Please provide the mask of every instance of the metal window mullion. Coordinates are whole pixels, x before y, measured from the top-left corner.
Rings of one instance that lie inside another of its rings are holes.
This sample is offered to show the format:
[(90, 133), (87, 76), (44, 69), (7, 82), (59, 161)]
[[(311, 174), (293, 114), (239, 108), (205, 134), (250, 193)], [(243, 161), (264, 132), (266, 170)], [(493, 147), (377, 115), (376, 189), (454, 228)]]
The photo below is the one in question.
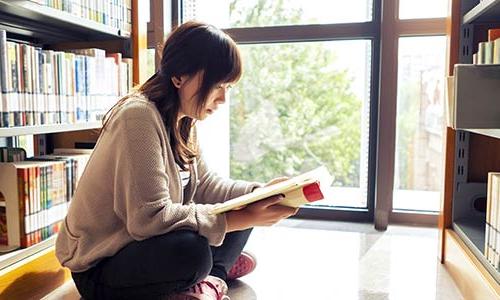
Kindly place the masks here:
[(389, 219), (393, 206), (394, 177), (396, 140), (397, 93), (398, 49), (398, 38), (396, 29), (398, 6), (398, 1), (392, 1), (384, 0), (382, 3), (382, 9), (380, 63), (380, 77), (384, 81), (380, 83), (378, 117), (378, 124), (376, 169), (375, 200), (374, 218), (375, 228), (381, 230), (385, 230), (389, 223)]
[(378, 130), (379, 97), (380, 90), (381, 38), (381, 17), (382, 4), (381, 0), (374, 0), (373, 5), (373, 23), (378, 35), (372, 40), (371, 66), (370, 87), (370, 122), (369, 141), (368, 176), (367, 190), (368, 194), (367, 205), (369, 211), (370, 221), (374, 221), (375, 204), (376, 194), (376, 179), (377, 171), (376, 166), (377, 162)]
[(365, 23), (333, 24), (321, 25), (301, 25), (279, 26), (262, 27), (234, 28), (224, 29), (236, 42), (242, 44), (288, 42), (318, 41), (335, 40), (370, 39), (378, 38), (379, 32), (373, 22), (367, 22)]

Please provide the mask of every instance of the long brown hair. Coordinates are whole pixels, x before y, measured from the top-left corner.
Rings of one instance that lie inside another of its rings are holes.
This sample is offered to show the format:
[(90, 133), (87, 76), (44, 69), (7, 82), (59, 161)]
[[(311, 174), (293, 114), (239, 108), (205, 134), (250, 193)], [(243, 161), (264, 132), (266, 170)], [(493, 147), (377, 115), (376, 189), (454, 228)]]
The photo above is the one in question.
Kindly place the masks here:
[(182, 168), (186, 170), (186, 164), (192, 163), (192, 159), (199, 155), (191, 133), (192, 128), (196, 120), (189, 117), (185, 117), (178, 121), (178, 117), (181, 106), (178, 90), (172, 83), (172, 77), (179, 77), (185, 75), (192, 76), (201, 71), (203, 75), (199, 89), (196, 94), (198, 101), (196, 105), (198, 113), (202, 110), (211, 91), (219, 84), (239, 81), (242, 71), (241, 57), (236, 43), (226, 34), (212, 25), (191, 21), (181, 25), (170, 34), (163, 46), (160, 65), (157, 72), (138, 88), (138, 91), (155, 104), (161, 115), (165, 124), (176, 163)]

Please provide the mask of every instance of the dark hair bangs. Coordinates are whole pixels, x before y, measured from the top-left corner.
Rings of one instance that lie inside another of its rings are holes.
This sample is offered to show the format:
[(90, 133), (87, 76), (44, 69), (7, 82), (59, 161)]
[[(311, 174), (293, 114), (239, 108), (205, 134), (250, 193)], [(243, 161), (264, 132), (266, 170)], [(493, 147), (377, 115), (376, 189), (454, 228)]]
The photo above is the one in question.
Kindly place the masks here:
[(236, 82), (241, 78), (242, 72), (242, 65), (241, 56), (236, 44), (229, 36), (218, 29), (211, 38), (216, 40), (212, 42), (218, 47), (213, 47), (209, 50), (210, 54), (207, 57), (206, 66), (204, 69), (204, 80), (210, 87), (222, 83), (229, 83)]

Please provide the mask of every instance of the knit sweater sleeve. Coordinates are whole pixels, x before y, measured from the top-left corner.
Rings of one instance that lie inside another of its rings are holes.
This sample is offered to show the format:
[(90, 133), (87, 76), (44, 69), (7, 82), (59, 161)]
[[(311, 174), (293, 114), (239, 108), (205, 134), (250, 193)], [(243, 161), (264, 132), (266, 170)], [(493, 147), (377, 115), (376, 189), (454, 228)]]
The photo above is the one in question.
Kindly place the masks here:
[(114, 182), (114, 211), (124, 223), (130, 235), (137, 240), (141, 240), (180, 228), (190, 228), (206, 237), (211, 245), (220, 245), (223, 241), (226, 229), (225, 215), (209, 215), (212, 205), (198, 204), (181, 205), (180, 199), (172, 199), (169, 189), (169, 178), (166, 171), (165, 158), (165, 144), (169, 141), (162, 137), (161, 123), (153, 121), (149, 106), (132, 108), (124, 115), (117, 131), (121, 135), (118, 140), (122, 143), (115, 145), (116, 157), (116, 163), (113, 170)]

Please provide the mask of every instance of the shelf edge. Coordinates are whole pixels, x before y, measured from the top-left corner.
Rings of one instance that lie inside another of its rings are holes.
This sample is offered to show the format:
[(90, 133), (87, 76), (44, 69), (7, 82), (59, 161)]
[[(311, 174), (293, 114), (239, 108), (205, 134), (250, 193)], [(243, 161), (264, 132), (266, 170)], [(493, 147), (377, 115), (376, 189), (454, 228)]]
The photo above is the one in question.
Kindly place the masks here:
[(0, 128), (0, 137), (7, 137), (23, 135), (45, 134), (52, 133), (65, 132), (86, 130), (93, 129), (97, 129), (101, 128), (102, 124), (101, 122), (89, 122), (87, 123), (63, 124), (37, 125), (38, 126), (24, 126), (18, 127)]
[(486, 12), (497, 5), (500, 5), (500, 1), (498, 0), (489, 0), (491, 1), (484, 0), (478, 4), (468, 12), (464, 15), (462, 24), (469, 24), (473, 22), (477, 19), (479, 18)]

